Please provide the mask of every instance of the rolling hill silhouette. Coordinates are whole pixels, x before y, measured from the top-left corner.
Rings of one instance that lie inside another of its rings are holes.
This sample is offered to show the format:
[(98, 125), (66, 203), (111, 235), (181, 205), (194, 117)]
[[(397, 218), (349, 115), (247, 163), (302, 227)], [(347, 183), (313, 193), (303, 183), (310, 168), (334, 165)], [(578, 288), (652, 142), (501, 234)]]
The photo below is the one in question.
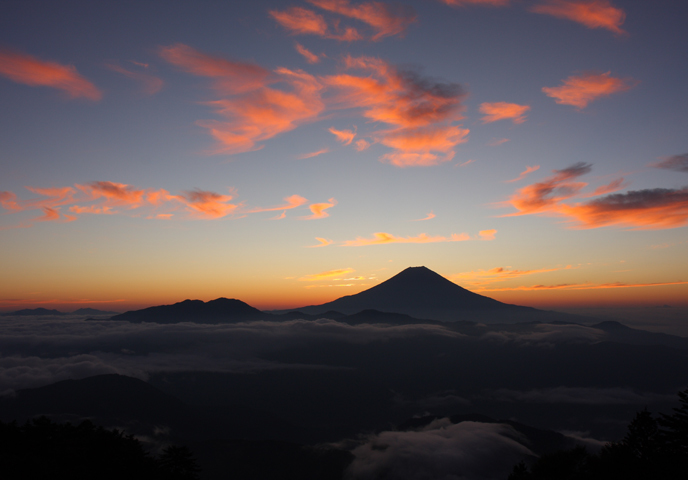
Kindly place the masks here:
[(267, 314), (237, 299), (218, 298), (207, 302), (199, 300), (188, 300), (170, 305), (155, 306), (140, 310), (130, 311), (111, 317), (110, 320), (122, 320), (134, 323), (148, 322), (161, 323), (165, 324), (170, 323), (189, 322), (214, 324), (256, 320), (275, 319), (273, 315)]
[(424, 266), (409, 267), (381, 284), (354, 295), (346, 296), (325, 304), (298, 308), (300, 312), (311, 315), (316, 315), (329, 311), (335, 311), (350, 315), (366, 310), (377, 310), (383, 312), (402, 314), (417, 318), (449, 322), (462, 321), (476, 321), (486, 323), (506, 323), (528, 321), (575, 321), (581, 319), (577, 316), (507, 304), (469, 291), (448, 280)]

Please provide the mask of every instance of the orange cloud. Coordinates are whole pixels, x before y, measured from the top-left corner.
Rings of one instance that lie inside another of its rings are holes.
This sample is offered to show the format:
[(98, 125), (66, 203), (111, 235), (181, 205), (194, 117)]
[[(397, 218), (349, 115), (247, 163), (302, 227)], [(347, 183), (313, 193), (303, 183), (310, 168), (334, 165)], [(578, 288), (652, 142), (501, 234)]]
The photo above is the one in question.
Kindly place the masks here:
[(316, 55), (311, 52), (300, 44), (296, 42), (295, 47), (297, 51), (297, 52), (303, 56), (309, 64), (314, 64), (319, 62), (320, 58)]
[(519, 181), (525, 178), (528, 174), (538, 170), (541, 166), (537, 165), (532, 167), (527, 165), (526, 170), (525, 170), (519, 174), (519, 176), (515, 178), (508, 180), (505, 181), (505, 183), (511, 183)]
[(38, 221), (52, 221), (57, 220), (61, 217), (57, 210), (49, 207), (43, 207), (43, 209), (44, 215), (36, 219)]
[(110, 207), (106, 206), (98, 207), (94, 205), (89, 206), (85, 207), (75, 205), (68, 208), (71, 212), (79, 214), (111, 214), (115, 213)]
[(526, 118), (525, 113), (530, 110), (530, 106), (504, 102), (496, 102), (492, 103), (482, 103), (479, 109), (485, 116), (481, 119), (483, 124), (506, 119), (511, 119), (514, 123), (519, 124), (525, 122)]
[(333, 127), (329, 128), (329, 132), (336, 136), (338, 141), (342, 142), (345, 145), (350, 145), (355, 137), (356, 133), (350, 130), (338, 130)]
[(549, 290), (579, 290), (602, 289), (630, 288), (659, 286), (680, 285), (688, 284), (688, 281), (678, 281), (674, 282), (666, 282), (646, 283), (630, 284), (619, 282), (600, 284), (587, 283), (577, 284), (540, 285), (513, 287), (491, 288), (477, 288), (472, 291), (479, 292), (514, 291), (526, 291)]
[(532, 6), (530, 10), (533, 12), (550, 15), (559, 18), (571, 20), (579, 23), (589, 28), (605, 28), (619, 35), (628, 33), (619, 27), (624, 23), (626, 15), (624, 11), (614, 6), (607, 0), (547, 0), (544, 4)]
[(355, 6), (350, 4), (349, 0), (306, 0), (311, 4), (328, 11), (361, 21), (369, 25), (377, 32), (371, 39), (375, 41), (388, 36), (399, 35), (403, 34), (410, 24), (416, 20), (416, 14), (408, 8), (397, 7), (393, 8), (389, 5), (379, 2), (369, 2), (361, 3)]
[(304, 154), (297, 156), (298, 159), (306, 159), (315, 157), (329, 152), (329, 148), (324, 148), (317, 151), (312, 152)]
[(340, 277), (344, 276), (355, 271), (354, 269), (350, 268), (346, 268), (344, 269), (340, 269), (327, 271), (315, 274), (307, 275), (298, 279), (301, 281), (310, 281), (333, 280), (342, 280)]
[(275, 211), (293, 209), (307, 203), (307, 199), (299, 195), (292, 195), (284, 198), (285, 204), (279, 205), (274, 207), (260, 208), (252, 209), (247, 213), (253, 213), (271, 211)]
[(227, 121), (204, 120), (196, 123), (209, 130), (212, 136), (220, 143), (214, 153), (232, 154), (256, 150), (262, 148), (258, 143), (295, 128), (302, 122), (314, 120), (325, 107), (320, 97), (322, 85), (311, 75), (301, 71), (293, 71), (280, 67), (276, 72), (280, 80), (290, 86), (292, 91), (288, 92), (272, 88), (264, 87), (237, 97), (207, 102), (220, 116), (227, 117)]
[(479, 236), (481, 240), (490, 241), (495, 239), (495, 236), (497, 232), (497, 230), (493, 229), (488, 229), (490, 230), (485, 230), (479, 231)]
[(584, 203), (578, 203), (574, 205), (560, 205), (560, 212), (578, 221), (578, 228), (595, 228), (614, 225), (632, 227), (637, 230), (643, 229), (662, 229), (682, 227), (688, 225), (688, 186), (681, 189), (669, 189), (657, 188), (613, 194)]
[(104, 66), (109, 69), (141, 83), (143, 86), (143, 92), (148, 95), (153, 95), (159, 92), (162, 88), (164, 84), (163, 80), (153, 75), (128, 70), (114, 63), (109, 63)]
[(400, 71), (379, 59), (367, 57), (345, 57), (346, 69), (358, 69), (371, 73), (365, 76), (342, 74), (325, 77), (322, 81), (340, 92), (333, 100), (336, 107), (343, 108), (362, 108), (364, 116), (373, 121), (389, 124), (393, 128), (375, 132), (376, 141), (395, 150), (384, 155), (379, 159), (400, 167), (435, 165), (453, 159), (455, 146), (466, 141), (469, 131), (451, 123), (462, 118), (461, 113), (464, 108), (461, 103), (466, 94), (458, 84), (442, 84), (423, 78), (414, 72)]
[(140, 206), (144, 200), (144, 190), (138, 190), (134, 189), (127, 184), (123, 184), (105, 181), (98, 181), (83, 185), (76, 184), (76, 187), (86, 194), (92, 199), (104, 198), (108, 206), (118, 205), (127, 206), (130, 208), (136, 208)]
[(305, 220), (319, 219), (329, 217), (329, 213), (326, 210), (335, 206), (337, 202), (333, 197), (328, 200), (329, 203), (321, 203), (311, 204), (309, 207), (313, 215), (301, 218)]
[(591, 171), (591, 164), (578, 163), (570, 167), (562, 170), (555, 170), (553, 175), (540, 182), (529, 185), (518, 190), (508, 202), (519, 211), (516, 215), (554, 212), (558, 211), (558, 206), (561, 201), (577, 195), (587, 184), (583, 182), (574, 182), (573, 180)]
[(233, 197), (229, 195), (222, 195), (213, 192), (198, 190), (184, 192), (180, 195), (171, 197), (187, 206), (188, 210), (193, 214), (202, 218), (210, 218), (215, 219), (224, 217), (232, 213), (237, 207), (237, 205), (228, 203)]
[(214, 86), (221, 93), (237, 94), (259, 89), (274, 80), (270, 71), (253, 64), (227, 60), (223, 58), (215, 57), (202, 53), (184, 44), (178, 43), (173, 45), (159, 48), (158, 52), (161, 57), (168, 62), (191, 74), (215, 79)]
[(501, 138), (503, 139), (495, 139), (491, 141), (486, 145), (490, 146), (497, 146), (501, 145), (510, 141), (510, 140), (506, 138)]
[(382, 232), (373, 233), (373, 238), (366, 239), (358, 236), (355, 240), (348, 240), (342, 243), (341, 246), (361, 246), (376, 245), (398, 243), (436, 243), (445, 242), (466, 241), (471, 239), (466, 233), (458, 234), (453, 234), (449, 237), (439, 236), (432, 236), (422, 233), (415, 237), (398, 237), (388, 233)]
[[(688, 187), (677, 189), (669, 189), (659, 188), (608, 194), (624, 186), (623, 179), (614, 180), (609, 184), (598, 188), (591, 194), (583, 195), (579, 194), (588, 183), (574, 181), (580, 176), (589, 172), (591, 168), (589, 164), (579, 163), (563, 170), (555, 171), (553, 175), (540, 182), (525, 187), (517, 191), (508, 202), (519, 211), (508, 216), (531, 214), (548, 214), (566, 217), (574, 222), (575, 228), (596, 228), (608, 226), (623, 226), (638, 229), (661, 229), (682, 227), (688, 224)], [(602, 194), (606, 196), (570, 205), (562, 202), (577, 196), (588, 197)]]
[(626, 91), (635, 86), (636, 82), (630, 79), (621, 79), (610, 76), (610, 72), (600, 74), (598, 73), (586, 73), (579, 76), (571, 76), (564, 80), (562, 86), (558, 87), (543, 87), (542, 90), (548, 97), (555, 98), (555, 103), (576, 106), (579, 110), (585, 108), (590, 102), (599, 98)]
[(459, 282), (475, 286), (480, 286), (498, 282), (501, 282), (530, 275), (572, 269), (571, 265), (561, 268), (522, 270), (518, 270), (507, 267), (499, 267), (487, 270), (482, 269), (450, 275), (447, 278), (455, 282)]
[(74, 66), (68, 65), (63, 65), (53, 62), (43, 61), (29, 55), (2, 49), (0, 53), (0, 75), (10, 79), (15, 82), (31, 86), (45, 86), (54, 88), (64, 91), (71, 98), (78, 98), (82, 97), (94, 101), (102, 99), (102, 93), (96, 86), (79, 74)]
[(509, 5), (510, 0), (438, 0), (446, 5), (460, 7), (472, 5), (487, 6), (505, 6)]
[(364, 139), (360, 139), (355, 142), (355, 149), (360, 152), (365, 150), (370, 147), (370, 143)]
[(426, 217), (418, 219), (412, 220), (415, 221), (423, 221), (432, 219), (436, 217), (436, 216), (432, 211), (426, 215)]
[(17, 211), (21, 210), (17, 202), (17, 196), (13, 192), (7, 191), (0, 191), (0, 204), (4, 209)]
[(320, 237), (316, 237), (316, 239), (319, 243), (320, 244), (308, 246), (310, 247), (307, 248), (314, 248), (327, 246), (332, 244), (334, 242), (331, 240)]
[(359, 40), (363, 38), (354, 28), (346, 28), (342, 33), (331, 33), (323, 16), (303, 7), (298, 7), (294, 6), (282, 11), (273, 10), (268, 12), (280, 25), (294, 35), (314, 35), (326, 38), (347, 41), (352, 41)]

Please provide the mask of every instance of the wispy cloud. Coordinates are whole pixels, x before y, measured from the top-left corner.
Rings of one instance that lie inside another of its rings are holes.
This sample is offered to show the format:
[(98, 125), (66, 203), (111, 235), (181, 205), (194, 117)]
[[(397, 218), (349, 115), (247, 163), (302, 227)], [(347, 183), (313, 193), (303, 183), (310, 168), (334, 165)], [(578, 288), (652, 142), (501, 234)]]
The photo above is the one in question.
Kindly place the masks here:
[(153, 95), (159, 92), (162, 88), (164, 84), (163, 80), (151, 74), (129, 70), (115, 63), (106, 63), (105, 67), (111, 70), (141, 83), (143, 87), (142, 91), (147, 95)]
[[(549, 177), (540, 182), (529, 185), (518, 190), (507, 203), (517, 209), (518, 213), (507, 215), (544, 214), (562, 216), (574, 222), (574, 228), (596, 228), (608, 226), (622, 226), (637, 229), (661, 229), (681, 227), (688, 224), (688, 187), (677, 189), (656, 188), (620, 193), (608, 193), (626, 186), (623, 179), (614, 180), (610, 184), (600, 187), (590, 194), (583, 194), (581, 190), (589, 184), (577, 181), (578, 177), (590, 172), (591, 168), (590, 164), (578, 163), (566, 169), (556, 171)], [(605, 196), (569, 205), (563, 201), (576, 197), (587, 198), (601, 194)]]
[(352, 6), (349, 0), (306, 0), (310, 3), (322, 9), (364, 22), (373, 28), (376, 32), (372, 39), (374, 42), (388, 36), (402, 35), (411, 23), (415, 22), (417, 17), (413, 10), (407, 7), (395, 6), (376, 1), (360, 3)]
[(491, 147), (498, 146), (499, 146), (510, 141), (511, 140), (506, 138), (502, 138), (500, 139), (494, 139), (487, 143), (488, 146), (493, 146)]
[(350, 145), (354, 139), (356, 135), (355, 131), (349, 130), (338, 130), (333, 127), (329, 128), (329, 132), (336, 136), (338, 141), (339, 141), (345, 145)]
[(483, 230), (479, 232), (479, 236), (481, 240), (490, 241), (494, 240), (496, 235), (497, 231), (496, 229), (491, 229), (487, 230)]
[(248, 210), (247, 213), (253, 213), (271, 211), (275, 211), (293, 209), (298, 207), (307, 203), (307, 199), (299, 195), (292, 195), (283, 199), (285, 203), (277, 206), (262, 208), (260, 207)]
[(302, 45), (296, 42), (295, 47), (297, 52), (303, 56), (309, 64), (315, 64), (320, 62), (320, 56), (316, 55)]
[(436, 217), (436, 216), (432, 211), (429, 213), (423, 218), (412, 220), (415, 221), (424, 221), (432, 219)]
[(307, 159), (315, 157), (330, 152), (329, 148), (324, 148), (316, 151), (303, 154), (297, 156), (297, 159)]
[(310, 281), (333, 280), (347, 280), (342, 278), (348, 274), (354, 272), (355, 270), (351, 268), (345, 268), (343, 269), (339, 269), (322, 272), (316, 274), (312, 274), (299, 278), (300, 281)]
[[(14, 192), (5, 191), (0, 193), (0, 205), (11, 214), (32, 210), (42, 210), (42, 215), (9, 228), (30, 227), (32, 222), (53, 220), (72, 221), (83, 215), (124, 215), (153, 219), (189, 218), (212, 219), (263, 212), (282, 211), (282, 219), (287, 211), (304, 206), (309, 201), (300, 195), (292, 195), (284, 198), (284, 203), (269, 207), (250, 207), (241, 202), (232, 202), (236, 193), (230, 188), (230, 195), (199, 189), (184, 191), (178, 194), (173, 194), (164, 189), (140, 188), (121, 183), (105, 181), (97, 181), (68, 187), (41, 188), (25, 187), (30, 191), (42, 197), (21, 201)], [(331, 204), (314, 204), (309, 207), (312, 213), (312, 218), (323, 218), (327, 216), (325, 210), (337, 203), (331, 198)], [(60, 207), (68, 205), (69, 214), (60, 212)]]
[(334, 242), (331, 240), (320, 237), (316, 237), (316, 239), (319, 243), (315, 245), (307, 246), (310, 248), (315, 248), (327, 246), (332, 244)]
[(337, 202), (334, 198), (330, 198), (327, 202), (311, 204), (309, 207), (312, 213), (310, 216), (302, 217), (302, 219), (307, 220), (320, 219), (324, 218), (329, 217), (329, 212), (325, 211), (335, 206)]
[(417, 244), (424, 243), (435, 243), (448, 242), (465, 241), (470, 240), (470, 236), (464, 233), (460, 234), (453, 234), (448, 237), (442, 236), (432, 236), (422, 233), (414, 237), (400, 237), (384, 232), (378, 232), (373, 234), (373, 238), (368, 238), (358, 237), (354, 240), (348, 240), (342, 243), (341, 246), (349, 247), (354, 246), (361, 246), (378, 245), (398, 243), (413, 243)]
[(5, 49), (0, 49), (0, 75), (10, 79), (15, 82), (31, 86), (43, 86), (55, 88), (63, 91), (71, 98), (84, 98), (94, 101), (102, 99), (102, 92), (92, 83), (80, 75), (74, 66), (41, 60), (30, 55)]
[(525, 170), (519, 174), (519, 176), (515, 178), (508, 180), (505, 181), (505, 183), (510, 183), (517, 182), (525, 178), (528, 174), (538, 170), (541, 167), (538, 165), (534, 166), (527, 166)]
[(604, 289), (632, 288), (677, 285), (683, 285), (688, 284), (688, 281), (678, 281), (674, 282), (637, 283), (630, 284), (621, 282), (605, 283), (591, 283), (569, 284), (547, 285), (538, 285), (513, 287), (479, 288), (475, 289), (476, 292), (516, 291), (558, 290), (581, 290)]
[(480, 106), (479, 111), (486, 115), (481, 119), (483, 124), (503, 120), (512, 120), (516, 125), (525, 122), (526, 118), (525, 113), (530, 110), (530, 106), (504, 102), (495, 102), (493, 103), (482, 103)]
[(194, 216), (214, 219), (224, 217), (234, 212), (238, 205), (229, 203), (234, 198), (230, 195), (223, 195), (213, 192), (200, 190), (184, 191), (181, 195), (171, 197), (184, 204), (189, 212)]
[[(222, 154), (234, 154), (261, 149), (260, 142), (296, 128), (300, 123), (315, 119), (324, 108), (321, 98), (322, 85), (312, 76), (302, 71), (279, 68), (272, 72), (255, 65), (213, 57), (199, 52), (183, 44), (160, 48), (160, 54), (164, 59), (190, 73), (215, 79), (214, 87), (219, 93), (231, 95), (205, 104), (226, 120), (201, 120), (196, 124), (208, 130), (218, 143), (217, 148), (209, 153)], [(279, 83), (287, 86), (290, 91), (269, 87), (272, 83)]]
[(636, 80), (615, 78), (610, 76), (610, 72), (602, 73), (596, 73), (587, 73), (577, 76), (571, 76), (564, 80), (562, 86), (556, 87), (543, 87), (542, 90), (547, 96), (554, 98), (556, 103), (575, 106), (580, 110), (584, 108), (591, 102), (599, 98), (626, 91), (634, 87), (637, 83)]
[(571, 264), (565, 267), (547, 268), (524, 270), (513, 269), (510, 267), (498, 267), (487, 270), (481, 269), (449, 275), (446, 277), (454, 282), (476, 286), (482, 286), (536, 274), (547, 273), (563, 270), (572, 269)]
[(392, 128), (375, 132), (372, 136), (380, 143), (394, 150), (384, 155), (379, 159), (399, 167), (436, 165), (453, 159), (455, 146), (466, 141), (469, 131), (452, 123), (463, 118), (461, 114), (464, 108), (461, 103), (466, 94), (458, 84), (444, 84), (422, 77), (417, 72), (399, 70), (379, 59), (368, 57), (346, 57), (344, 63), (347, 70), (361, 70), (369, 74), (362, 77), (347, 73), (324, 77), (323, 82), (339, 91), (333, 101), (337, 108), (363, 108), (363, 116), (373, 121), (389, 124)]
[(670, 156), (658, 162), (652, 163), (649, 165), (656, 168), (671, 170), (688, 173), (688, 153), (684, 154)]
[(618, 35), (622, 35), (628, 33), (620, 28), (625, 20), (626, 15), (623, 10), (612, 5), (610, 1), (606, 0), (546, 0), (543, 4), (535, 5), (530, 8), (532, 12), (550, 15), (559, 18), (571, 20), (581, 24), (589, 28), (603, 28), (611, 31)]
[(313, 11), (302, 7), (294, 6), (282, 11), (274, 10), (268, 12), (279, 24), (293, 35), (315, 35), (323, 38), (334, 39), (342, 41), (354, 41), (363, 39), (363, 36), (354, 28), (348, 27), (341, 31), (331, 32), (324, 17)]

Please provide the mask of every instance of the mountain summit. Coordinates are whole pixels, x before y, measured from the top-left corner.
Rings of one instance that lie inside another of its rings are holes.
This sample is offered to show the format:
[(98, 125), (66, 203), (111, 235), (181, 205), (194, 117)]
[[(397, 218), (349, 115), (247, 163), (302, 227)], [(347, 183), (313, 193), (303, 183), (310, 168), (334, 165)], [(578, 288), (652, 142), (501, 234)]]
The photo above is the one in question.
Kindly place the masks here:
[(405, 314), (417, 318), (444, 321), (459, 321), (466, 320), (493, 323), (529, 321), (545, 321), (569, 319), (567, 315), (544, 311), (533, 308), (506, 304), (485, 296), (471, 292), (450, 281), (424, 266), (406, 268), (401, 272), (376, 286), (354, 295), (346, 296), (325, 304), (298, 308), (300, 312), (313, 315), (321, 314), (331, 310), (350, 315), (365, 310), (373, 309), (385, 312)]

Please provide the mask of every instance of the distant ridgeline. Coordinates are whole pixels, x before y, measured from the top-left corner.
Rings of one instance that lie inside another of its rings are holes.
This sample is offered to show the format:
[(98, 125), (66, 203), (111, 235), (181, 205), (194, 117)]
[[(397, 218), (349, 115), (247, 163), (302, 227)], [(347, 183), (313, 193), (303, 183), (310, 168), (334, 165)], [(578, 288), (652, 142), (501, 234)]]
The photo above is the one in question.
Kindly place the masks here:
[(291, 310), (262, 312), (239, 300), (222, 298), (206, 302), (198, 300), (187, 300), (171, 305), (151, 307), (114, 316), (111, 320), (123, 320), (133, 322), (177, 323), (181, 322), (210, 323), (235, 323), (241, 321), (311, 319), (328, 318), (353, 324), (364, 323), (382, 323), (401, 324), (451, 322), (509, 323), (526, 322), (581, 322), (584, 317), (508, 304), (468, 291), (425, 267), (410, 267), (384, 282), (357, 294), (343, 297), (328, 303)]

